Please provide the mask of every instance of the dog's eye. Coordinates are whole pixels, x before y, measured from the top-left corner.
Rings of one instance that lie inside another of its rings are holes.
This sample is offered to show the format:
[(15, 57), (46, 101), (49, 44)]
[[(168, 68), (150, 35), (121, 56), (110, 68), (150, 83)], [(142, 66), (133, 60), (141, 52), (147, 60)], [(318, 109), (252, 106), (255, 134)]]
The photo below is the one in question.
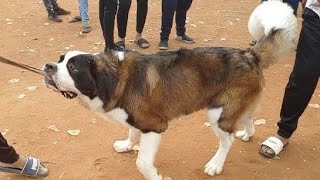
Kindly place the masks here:
[(69, 64), (68, 65), (68, 69), (72, 72), (78, 72), (78, 71), (75, 66), (75, 65), (71, 63)]

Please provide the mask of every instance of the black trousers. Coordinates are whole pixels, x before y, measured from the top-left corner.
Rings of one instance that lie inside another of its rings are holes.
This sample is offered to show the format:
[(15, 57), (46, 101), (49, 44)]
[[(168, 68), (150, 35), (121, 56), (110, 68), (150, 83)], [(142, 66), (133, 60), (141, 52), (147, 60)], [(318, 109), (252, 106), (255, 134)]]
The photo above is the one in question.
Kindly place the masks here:
[(305, 7), (304, 15), (304, 19), (301, 30), (297, 50), (294, 67), (289, 79), (285, 92), (284, 96), (280, 115), (281, 119), (278, 123), (279, 128), (277, 133), (281, 136), (286, 138), (290, 138), (293, 133), (297, 128), (298, 120), (306, 108), (317, 85), (319, 79), (320, 71), (320, 20), (317, 14), (311, 10)]
[(15, 150), (12, 146), (9, 146), (6, 140), (2, 135), (0, 132), (0, 162), (6, 163), (10, 163), (11, 164), (17, 161), (19, 157)]
[(99, 17), (100, 23), (102, 30), (105, 42), (105, 48), (112, 48), (115, 46), (114, 41), (114, 32), (113, 34), (114, 28), (115, 17), (117, 10), (117, 0), (99, 0)]
[[(117, 19), (118, 35), (121, 38), (125, 38), (126, 36), (127, 27), (128, 17), (129, 12), (132, 0), (119, 0), (119, 7), (117, 15)], [(138, 33), (142, 33), (145, 23), (147, 15), (148, 9), (148, 0), (137, 0), (137, 6), (136, 25), (136, 32)]]
[(43, 0), (44, 5), (47, 11), (49, 12), (53, 12), (55, 8), (56, 9), (58, 7), (57, 0)]
[(186, 22), (186, 15), (192, 3), (192, 0), (162, 0), (162, 17), (161, 28), (160, 39), (163, 40), (168, 40), (171, 30), (173, 22), (173, 18), (175, 11), (176, 13), (176, 32), (178, 36), (181, 36), (185, 34), (186, 30), (185, 26)]
[[(126, 35), (128, 16), (131, 4), (131, 0), (119, 0), (119, 9), (118, 6), (118, 0), (99, 0), (99, 15), (100, 23), (105, 41), (106, 48), (113, 48), (115, 44), (114, 43), (114, 29), (115, 17), (117, 13), (118, 32), (119, 36), (119, 37), (124, 38)], [(148, 0), (137, 0), (137, 21), (136, 30), (138, 33), (142, 33), (145, 24), (148, 8)]]

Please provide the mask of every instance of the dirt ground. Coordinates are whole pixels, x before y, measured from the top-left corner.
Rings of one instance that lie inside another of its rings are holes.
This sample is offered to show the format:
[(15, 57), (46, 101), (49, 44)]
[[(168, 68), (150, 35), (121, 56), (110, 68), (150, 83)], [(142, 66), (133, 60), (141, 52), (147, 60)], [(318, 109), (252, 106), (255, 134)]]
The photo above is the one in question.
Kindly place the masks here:
[[(0, 64), (1, 73), (0, 78), (0, 130), (19, 153), (39, 157), (50, 168), (50, 175), (44, 179), (50, 180), (65, 179), (77, 180), (96, 179), (142, 179), (135, 165), (136, 152), (120, 154), (115, 152), (112, 145), (115, 140), (127, 138), (127, 130), (119, 125), (104, 121), (83, 107), (75, 100), (67, 100), (62, 95), (47, 89), (43, 84), (40, 76), (4, 64)], [(293, 66), (294, 52), (277, 64), (271, 67), (264, 72), (267, 82), (260, 111), (255, 115), (255, 119), (267, 119), (266, 125), (256, 126), (256, 134), (249, 142), (245, 143), (236, 139), (227, 159), (222, 174), (211, 178), (203, 173), (203, 167), (216, 151), (218, 147), (218, 141), (211, 129), (203, 125), (207, 120), (206, 111), (204, 110), (182, 118), (174, 122), (163, 136), (159, 153), (157, 157), (156, 164), (162, 174), (170, 177), (174, 180), (181, 179), (319, 179), (320, 173), (320, 152), (320, 110), (308, 107), (300, 120), (299, 126), (291, 141), (277, 159), (266, 159), (257, 152), (261, 142), (276, 132), (284, 89)], [(53, 23), (49, 22), (41, 0), (1, 0), (0, 7), (0, 51), (0, 55), (24, 63), (39, 67), (50, 61), (57, 61), (60, 54), (70, 50), (79, 50), (93, 52), (101, 52), (104, 48), (102, 35), (98, 19), (98, 1), (89, 1), (92, 32), (84, 36), (79, 36), (81, 23), (71, 24), (67, 22), (70, 17), (78, 14), (78, 1), (58, 1), (62, 7), (72, 11), (72, 15), (63, 17), (63, 23)], [(259, 1), (245, 0), (238, 1), (232, 0), (223, 0), (207, 1), (195, 0), (188, 14), (187, 33), (196, 39), (196, 44), (187, 45), (174, 40), (175, 32), (173, 28), (169, 43), (171, 50), (181, 47), (191, 48), (201, 46), (226, 46), (246, 48), (251, 38), (247, 30), (247, 22), (250, 14)], [(149, 0), (149, 12), (145, 28), (144, 35), (150, 42), (151, 47), (143, 52), (148, 53), (157, 52), (157, 45), (159, 41), (161, 6), (161, 0)], [(133, 0), (129, 20), (127, 40), (127, 48), (138, 49), (132, 41), (135, 34), (135, 21), (136, 1)], [(25, 177), (0, 173), (0, 179), (29, 179)], [(315, 92), (310, 103), (320, 104), (320, 86)], [(77, 129), (82, 130), (78, 136), (71, 136), (66, 131), (70, 129)], [(54, 124), (60, 131), (56, 132), (47, 128)], [(19, 83), (9, 82), (14, 79), (19, 79)], [(299, 26), (301, 26), (301, 18), (298, 18)], [(298, 17), (302, 17), (300, 8)], [(31, 86), (37, 86), (34, 91)]]

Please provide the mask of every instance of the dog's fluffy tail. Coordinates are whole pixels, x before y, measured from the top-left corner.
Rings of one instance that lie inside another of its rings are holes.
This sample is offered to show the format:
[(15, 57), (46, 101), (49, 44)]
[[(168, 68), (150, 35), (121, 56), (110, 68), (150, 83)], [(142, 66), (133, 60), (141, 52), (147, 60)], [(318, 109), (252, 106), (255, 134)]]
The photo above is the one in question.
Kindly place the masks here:
[(297, 36), (298, 33), (297, 28), (297, 22), (296, 18), (293, 14), (292, 8), (286, 4), (280, 1), (274, 1), (270, 0), (261, 4), (254, 10), (249, 19), (248, 27), (250, 34), (254, 37), (257, 42), (255, 46), (252, 48), (251, 52), (256, 55), (262, 68), (266, 68), (275, 63), (276, 63), (280, 56), (284, 55), (288, 53), (296, 47), (294, 40)]

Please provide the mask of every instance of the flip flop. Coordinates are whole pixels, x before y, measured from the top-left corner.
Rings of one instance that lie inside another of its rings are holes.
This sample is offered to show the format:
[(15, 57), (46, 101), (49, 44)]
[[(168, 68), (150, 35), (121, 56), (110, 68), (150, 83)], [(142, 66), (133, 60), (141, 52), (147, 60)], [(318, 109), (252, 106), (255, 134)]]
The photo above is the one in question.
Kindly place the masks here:
[(80, 22), (82, 20), (80, 16), (76, 16), (74, 17), (70, 20), (67, 22), (71, 23)]
[(48, 175), (48, 173), (42, 174), (39, 173), (39, 171), (40, 167), (45, 168), (46, 168), (39, 160), (39, 159), (32, 157), (28, 156), (25, 164), (23, 168), (22, 169), (13, 167), (0, 167), (0, 172), (12, 173), (16, 174), (20, 174), (25, 176), (34, 177), (44, 177)]
[[(138, 45), (140, 48), (145, 49), (149, 47), (149, 43), (146, 39), (142, 38), (139, 39), (134, 41), (134, 43)], [(143, 45), (144, 43), (145, 45), (146, 46)]]
[[(262, 143), (259, 151), (261, 154), (269, 158), (273, 158), (281, 152), (284, 146), (284, 145), (281, 140), (275, 137), (270, 137)], [(268, 152), (263, 150), (262, 147), (264, 146), (268, 147), (273, 150), (274, 153), (268, 153)]]
[(91, 32), (91, 27), (89, 26), (84, 26), (82, 29), (82, 33), (87, 33)]

